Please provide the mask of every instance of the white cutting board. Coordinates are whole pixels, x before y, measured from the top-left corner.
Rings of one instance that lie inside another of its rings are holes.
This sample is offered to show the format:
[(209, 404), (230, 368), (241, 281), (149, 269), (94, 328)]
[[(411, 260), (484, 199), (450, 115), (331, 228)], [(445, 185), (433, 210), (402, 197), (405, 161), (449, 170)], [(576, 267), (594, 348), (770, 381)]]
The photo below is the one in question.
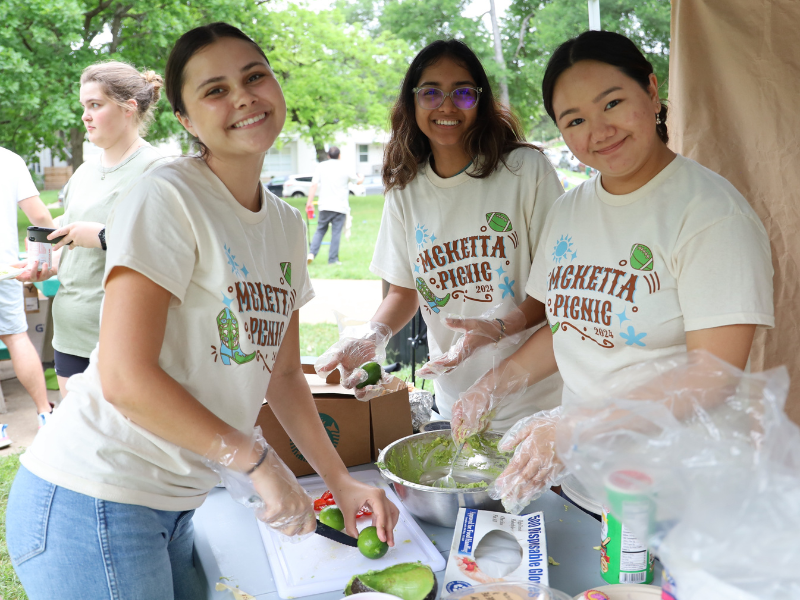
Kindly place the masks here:
[[(419, 561), (431, 567), (434, 572), (443, 570), (447, 566), (443, 557), (378, 473), (374, 471), (359, 471), (351, 474), (356, 479), (384, 489), (389, 500), (399, 508), (400, 514), (394, 533), (395, 546), (390, 548), (385, 556), (379, 559), (369, 559), (363, 556), (357, 548), (343, 545), (318, 535), (313, 535), (299, 543), (287, 542), (258, 520), (259, 528), (269, 560), (270, 566), (279, 596), (286, 599), (334, 591), (342, 592), (352, 576), (371, 570), (379, 570), (399, 563)], [(321, 477), (307, 477), (299, 481), (314, 499), (318, 497), (328, 488)], [(358, 518), (358, 531), (371, 525), (371, 517)]]

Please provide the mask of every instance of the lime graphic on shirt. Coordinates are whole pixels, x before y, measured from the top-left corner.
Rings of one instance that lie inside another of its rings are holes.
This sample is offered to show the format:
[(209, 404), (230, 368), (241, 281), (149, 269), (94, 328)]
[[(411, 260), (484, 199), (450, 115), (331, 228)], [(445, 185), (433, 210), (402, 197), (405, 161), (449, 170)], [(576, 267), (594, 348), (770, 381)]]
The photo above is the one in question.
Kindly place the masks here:
[(501, 233), (507, 232), (512, 230), (513, 226), (510, 219), (506, 214), (498, 212), (491, 212), (486, 214), (486, 221), (490, 228), (495, 231)]
[(642, 244), (634, 244), (631, 249), (630, 258), (630, 266), (635, 269), (645, 271), (653, 271), (653, 255), (651, 250), (646, 246)]
[(440, 312), (439, 307), (445, 306), (448, 302), (450, 298), (450, 292), (443, 298), (436, 297), (427, 285), (422, 278), (416, 277), (416, 287), (419, 292), (427, 302), (429, 306), (434, 313)]
[[(319, 413), (321, 420), (331, 442), (335, 448), (337, 447), (340, 439), (340, 428), (334, 419), (330, 416), (323, 413)], [(296, 446), (293, 441), (290, 440), (290, 449), (293, 455), (300, 461), (307, 462), (303, 455)]]
[(216, 319), (220, 338), (220, 358), (224, 365), (231, 365), (231, 359), (237, 364), (243, 364), (251, 361), (255, 358), (256, 353), (245, 354), (241, 349), (239, 343), (239, 324), (237, 318), (229, 308), (224, 308), (218, 315)]
[(290, 286), (292, 285), (291, 280), (292, 276), (291, 263), (289, 262), (281, 262), (280, 265), (284, 278), (288, 285)]

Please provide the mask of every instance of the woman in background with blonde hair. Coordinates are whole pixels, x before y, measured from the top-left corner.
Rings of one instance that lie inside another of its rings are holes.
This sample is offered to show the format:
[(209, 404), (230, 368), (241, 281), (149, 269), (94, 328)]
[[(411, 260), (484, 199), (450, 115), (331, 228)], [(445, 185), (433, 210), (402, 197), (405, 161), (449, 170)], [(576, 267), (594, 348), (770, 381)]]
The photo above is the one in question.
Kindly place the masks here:
[[(83, 372), (88, 365), (91, 352), (98, 343), (100, 308), (103, 296), (102, 283), (106, 257), (105, 223), (113, 206), (134, 180), (162, 157), (144, 138), (163, 85), (162, 77), (153, 71), (139, 71), (126, 63), (111, 61), (91, 65), (84, 70), (81, 77), (80, 98), (88, 140), (104, 150), (98, 160), (87, 161), (76, 170), (65, 188), (65, 211), (60, 228), (49, 235), (50, 240), (64, 235), (63, 240), (53, 245), (54, 255), (53, 265), (47, 265), (39, 272), (35, 264), (18, 278), (24, 281), (43, 280), (57, 274), (61, 284), (53, 305), (55, 366), (62, 395), (66, 395), (66, 382), (72, 375)], [(40, 427), (46, 423), (48, 414), (40, 414)]]

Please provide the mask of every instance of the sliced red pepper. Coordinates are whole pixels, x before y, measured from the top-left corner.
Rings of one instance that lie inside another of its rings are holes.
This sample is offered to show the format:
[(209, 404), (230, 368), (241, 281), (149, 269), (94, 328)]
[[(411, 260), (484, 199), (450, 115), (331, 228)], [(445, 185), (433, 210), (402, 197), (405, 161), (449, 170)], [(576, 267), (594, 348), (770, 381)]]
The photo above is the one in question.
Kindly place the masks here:
[(329, 491), (324, 492), (320, 498), (314, 500), (313, 505), (315, 511), (320, 511), (327, 506), (335, 505), (335, 501), (331, 492)]
[[(327, 506), (335, 505), (336, 503), (331, 492), (327, 489), (321, 496), (320, 498), (314, 500), (313, 505), (315, 511), (320, 511)], [(356, 518), (372, 515), (372, 513), (365, 505), (356, 513)]]

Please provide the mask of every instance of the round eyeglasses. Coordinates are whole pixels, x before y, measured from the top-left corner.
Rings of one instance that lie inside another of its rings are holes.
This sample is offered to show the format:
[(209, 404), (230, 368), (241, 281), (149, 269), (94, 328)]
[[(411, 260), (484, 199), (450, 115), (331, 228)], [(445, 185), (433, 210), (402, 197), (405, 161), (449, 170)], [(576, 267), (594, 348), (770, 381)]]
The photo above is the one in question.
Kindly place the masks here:
[(473, 108), (477, 105), (482, 88), (462, 87), (454, 89), (450, 93), (446, 93), (437, 88), (431, 87), (419, 87), (412, 90), (416, 97), (417, 102), (421, 109), (429, 110), (438, 108), (443, 104), (446, 97), (450, 97), (453, 104), (456, 108), (463, 110), (468, 110)]

